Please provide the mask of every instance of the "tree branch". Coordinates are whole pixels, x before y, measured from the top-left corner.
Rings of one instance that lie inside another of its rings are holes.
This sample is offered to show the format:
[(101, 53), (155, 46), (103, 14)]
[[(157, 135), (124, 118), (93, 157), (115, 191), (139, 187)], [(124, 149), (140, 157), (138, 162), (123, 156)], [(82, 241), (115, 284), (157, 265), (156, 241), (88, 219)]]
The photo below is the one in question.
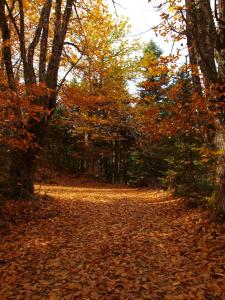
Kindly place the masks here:
[(66, 79), (69, 74), (80, 61), (82, 59), (83, 55), (81, 55), (79, 59), (78, 59), (76, 63), (72, 62), (71, 61), (71, 66), (64, 76), (59, 85), (56, 93), (57, 96), (59, 92)]
[(11, 35), (9, 27), (7, 22), (7, 18), (5, 12), (5, 4), (2, 2), (6, 2), (1, 0), (0, 1), (0, 26), (2, 35), (3, 45), (3, 58), (7, 76), (8, 82), (9, 87), (13, 90), (16, 90), (16, 85), (14, 76), (12, 60), (11, 45)]
[(40, 17), (38, 25), (37, 25), (35, 33), (33, 39), (28, 48), (28, 53), (27, 57), (29, 70), (31, 79), (30, 77), (32, 83), (36, 83), (36, 79), (34, 67), (33, 62), (35, 49), (38, 44), (40, 40), (42, 30), (46, 11), (46, 3), (45, 3), (42, 8)]
[(49, 22), (51, 10), (52, 2), (52, 0), (48, 0), (47, 4), (46, 13), (44, 18), (42, 35), (41, 40), (40, 49), (39, 68), (39, 82), (44, 82), (46, 74), (46, 70), (47, 52), (48, 41), (49, 27)]
[(65, 40), (64, 45), (68, 45), (73, 47), (80, 53), (84, 53), (84, 49), (83, 52), (75, 43), (66, 41)]

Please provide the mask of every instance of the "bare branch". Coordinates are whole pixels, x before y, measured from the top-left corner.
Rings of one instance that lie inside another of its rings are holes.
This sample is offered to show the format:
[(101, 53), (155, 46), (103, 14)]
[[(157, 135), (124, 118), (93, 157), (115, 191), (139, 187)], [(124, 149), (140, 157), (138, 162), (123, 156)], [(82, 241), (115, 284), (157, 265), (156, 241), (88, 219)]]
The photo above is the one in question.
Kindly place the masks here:
[(0, 27), (2, 35), (3, 45), (3, 55), (4, 63), (8, 80), (8, 84), (9, 86), (12, 90), (16, 90), (16, 86), (15, 81), (13, 69), (12, 61), (11, 44), (10, 46), (11, 40), (11, 35), (9, 27), (7, 22), (7, 18), (5, 12), (5, 6), (3, 2), (4, 1), (0, 1)]
[(9, 16), (12, 22), (16, 32), (20, 40), (21, 37), (20, 36), (20, 31), (16, 23), (15, 18), (12, 14), (12, 12), (6, 0), (3, 0), (4, 4), (6, 7), (9, 14)]
[(57, 90), (56, 94), (57, 96), (64, 83), (66, 79), (69, 74), (75, 67), (80, 61), (82, 59), (83, 55), (81, 55), (79, 59), (78, 59), (76, 63), (72, 62), (71, 61), (71, 66), (64, 76), (59, 85)]
[(73, 47), (80, 53), (84, 53), (84, 50), (81, 50), (75, 43), (66, 41), (65, 40), (64, 45), (68, 45)]
[(57, 87), (58, 71), (61, 55), (63, 50), (63, 46), (67, 31), (70, 18), (72, 11), (72, 7), (74, 0), (67, 0), (66, 3), (64, 12), (63, 17), (61, 23), (61, 0), (56, 0), (55, 28), (53, 42), (51, 58), (48, 66), (46, 78), (46, 82), (48, 87), (54, 89)]
[(114, 8), (115, 13), (118, 18), (117, 8), (116, 10), (116, 4), (115, 0), (112, 0), (112, 1)]
[(35, 49), (38, 44), (40, 40), (42, 30), (46, 11), (46, 5), (45, 3), (42, 9), (38, 25), (37, 25), (34, 37), (28, 48), (28, 58), (27, 56), (29, 70), (32, 84), (33, 83), (36, 83), (36, 79), (33, 62)]
[(52, 0), (48, 0), (47, 5), (46, 3), (47, 8), (46, 9), (46, 13), (44, 18), (42, 35), (41, 39), (40, 50), (39, 69), (39, 82), (44, 82), (46, 74), (46, 70), (47, 52), (48, 39), (49, 29), (49, 22), (51, 10), (52, 2)]

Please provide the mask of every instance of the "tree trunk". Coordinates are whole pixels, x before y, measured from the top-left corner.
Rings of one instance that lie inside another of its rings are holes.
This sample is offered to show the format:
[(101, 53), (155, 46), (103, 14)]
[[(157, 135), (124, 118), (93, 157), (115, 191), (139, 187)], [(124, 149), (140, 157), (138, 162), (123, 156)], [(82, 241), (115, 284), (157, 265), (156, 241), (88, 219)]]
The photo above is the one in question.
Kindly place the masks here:
[(215, 190), (212, 197), (213, 203), (215, 207), (219, 214), (221, 214), (225, 216), (225, 132), (223, 124), (221, 123), (219, 119), (218, 118), (215, 122), (215, 141), (216, 150), (218, 151), (218, 155), (216, 163), (215, 182)]
[[(54, 6), (52, 0), (45, 0), (40, 6), (40, 16), (37, 20), (37, 24), (33, 26), (34, 32), (33, 39), (26, 35), (26, 30), (25, 22), (27, 17), (23, 0), (13, 1), (13, 3), (18, 2), (16, 13), (11, 7), (10, 1), (4, 1), (0, 0), (0, 23), (1, 41), (3, 41), (2, 53), (1, 57), (3, 61), (7, 78), (6, 84), (9, 88), (9, 92), (18, 93), (17, 86), (15, 79), (17, 68), (14, 68), (14, 60), (12, 57), (12, 45), (11, 30), (14, 30), (13, 39), (20, 50), (16, 55), (22, 61), (23, 69), (23, 77), (20, 81), (25, 83), (25, 91), (24, 96), (33, 97), (34, 99), (33, 104), (41, 109), (31, 113), (29, 121), (24, 124), (21, 123), (21, 131), (25, 127), (32, 135), (36, 149), (30, 148), (26, 151), (15, 150), (12, 155), (10, 174), (10, 180), (12, 195), (17, 198), (29, 198), (33, 196), (34, 190), (33, 186), (35, 166), (35, 160), (39, 147), (43, 146), (43, 142), (48, 122), (56, 107), (56, 99), (62, 83), (58, 85), (58, 74), (65, 40), (73, 9), (76, 4), (74, 0), (69, 0), (63, 1), (59, 0), (55, 1)], [(48, 92), (37, 99), (35, 99), (37, 93), (33, 89), (38, 82), (38, 78), (37, 74), (39, 74), (39, 82), (48, 88)], [(39, 70), (37, 64), (37, 48), (40, 50)], [(19, 120), (22, 120), (21, 114), (23, 110), (23, 106), (18, 108)], [(45, 115), (42, 115), (42, 109), (49, 112)], [(49, 51), (49, 61), (47, 61), (47, 55)], [(52, 25), (51, 35), (49, 29)], [(41, 120), (36, 122), (36, 117)], [(30, 40), (30, 44), (26, 42)], [(48, 94), (51, 90), (51, 95)]]
[[(225, 139), (224, 108), (220, 104), (224, 102), (224, 96), (218, 96), (224, 93), (225, 73), (225, 7), (224, 0), (215, 1), (215, 14), (213, 14), (209, 0), (185, 0), (186, 8), (186, 32), (189, 45), (193, 48), (194, 54), (203, 76), (205, 88), (205, 94), (208, 99), (209, 105), (209, 109), (214, 117), (214, 146), (218, 154), (215, 166), (215, 188), (212, 198), (213, 204), (219, 214), (225, 215)], [(218, 85), (218, 94), (217, 98), (211, 94), (211, 89)], [(190, 59), (192, 58), (190, 54)]]
[(10, 193), (14, 198), (19, 199), (28, 199), (33, 198), (34, 194), (34, 178), (36, 166), (36, 158), (41, 149), (45, 144), (45, 138), (48, 126), (48, 118), (44, 115), (40, 121), (41, 117), (42, 116), (38, 115), (39, 120), (31, 119), (29, 125), (27, 129), (33, 137), (31, 144), (27, 150), (22, 150), (16, 149), (12, 152), (12, 156), (10, 170), (10, 180), (9, 178), (10, 186)]
[(23, 151), (17, 150), (12, 153), (12, 158), (10, 170), (10, 195), (15, 199), (29, 199), (33, 198), (34, 192), (34, 183), (35, 161), (35, 154), (34, 150), (31, 149), (27, 151)]
[[(225, 113), (225, 109), (224, 105), (220, 108), (218, 108), (218, 116), (214, 122), (215, 130), (215, 144), (218, 155), (216, 167), (215, 182), (215, 191), (213, 196), (215, 205), (218, 213), (225, 217), (225, 118), (224, 120)], [(218, 80), (220, 84), (218, 93), (219, 92), (222, 96), (219, 97), (218, 101), (219, 105), (224, 102), (224, 98), (225, 86), (224, 87), (225, 79), (225, 18), (225, 5), (224, 1), (220, 0), (218, 2), (218, 16), (216, 16), (218, 25), (218, 35), (216, 48), (218, 69)]]

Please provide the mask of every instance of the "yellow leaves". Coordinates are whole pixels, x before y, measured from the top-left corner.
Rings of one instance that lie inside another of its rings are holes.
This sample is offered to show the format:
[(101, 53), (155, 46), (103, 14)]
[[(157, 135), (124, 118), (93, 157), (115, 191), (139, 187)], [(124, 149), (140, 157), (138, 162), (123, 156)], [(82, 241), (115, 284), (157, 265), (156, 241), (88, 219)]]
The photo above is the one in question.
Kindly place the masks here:
[(112, 69), (119, 67), (123, 67), (124, 71), (124, 75), (128, 76), (125, 67), (125, 58), (132, 52), (131, 48), (128, 44), (124, 37), (128, 29), (127, 21), (118, 19), (114, 20), (110, 14), (108, 8), (101, 2), (103, 1), (97, 1), (92, 2), (86, 11), (83, 11), (83, 15), (80, 20), (81, 22), (80, 26), (73, 26), (73, 31), (70, 36), (70, 39), (82, 49), (84, 49), (84, 56), (80, 65), (80, 69), (83, 73), (89, 87), (95, 85), (94, 81), (96, 77), (105, 82), (107, 80), (112, 77)]
[(217, 150), (217, 151), (212, 149), (201, 147), (203, 148), (198, 148), (197, 150), (199, 151), (202, 158), (201, 157), (201, 162), (204, 163), (208, 163), (210, 159), (215, 159), (220, 156), (223, 155), (224, 155), (224, 150), (220, 149), (222, 150)]
[(73, 52), (70, 56), (70, 61), (74, 62), (72, 63), (77, 63), (78, 61), (78, 56), (74, 53)]
[(172, 13), (174, 13), (175, 9), (175, 7), (174, 6), (170, 6), (169, 8), (169, 12)]
[[(81, 42), (85, 48), (85, 53), (90, 56), (96, 52), (100, 54), (102, 51), (106, 51), (111, 46), (107, 42), (109, 36), (114, 29), (114, 25), (111, 17), (105, 5), (100, 0), (94, 0), (90, 5), (87, 1), (84, 5), (87, 5), (87, 9), (82, 8), (80, 22), (82, 23), (73, 26), (72, 31), (73, 29), (73, 33), (71, 37), (79, 46), (80, 42)], [(95, 25), (98, 24), (98, 26)]]
[(159, 2), (158, 8), (159, 8), (161, 12), (160, 16), (162, 22), (157, 26), (155, 26), (154, 31), (161, 36), (165, 38), (166, 38), (167, 41), (171, 41), (171, 38), (174, 42), (179, 41), (184, 39), (184, 37), (183, 33), (185, 29), (185, 24), (183, 16), (184, 12), (184, 1), (180, 1), (176, 0), (176, 1), (171, 0), (165, 2), (161, 1), (157, 1), (157, 3)]
[(173, 60), (173, 58), (168, 56), (160, 56), (158, 59), (157, 57), (153, 50), (145, 53), (144, 53), (143, 57), (140, 62), (140, 66), (139, 66), (142, 70), (144, 77), (149, 78), (157, 77), (161, 77), (161, 81), (158, 82), (162, 84), (163, 84), (163, 75), (164, 77), (169, 74), (170, 70), (169, 65)]

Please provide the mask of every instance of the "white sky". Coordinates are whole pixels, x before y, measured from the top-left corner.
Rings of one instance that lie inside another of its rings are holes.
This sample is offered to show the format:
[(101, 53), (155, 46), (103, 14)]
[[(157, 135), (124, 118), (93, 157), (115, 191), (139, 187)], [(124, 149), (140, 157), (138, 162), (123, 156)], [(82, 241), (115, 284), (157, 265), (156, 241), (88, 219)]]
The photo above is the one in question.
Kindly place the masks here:
[[(155, 42), (162, 50), (164, 55), (170, 55), (172, 47), (172, 43), (166, 43), (162, 37), (156, 36), (154, 31), (150, 29), (157, 25), (161, 22), (160, 17), (160, 13), (155, 9), (153, 4), (156, 0), (152, 1), (153, 3), (148, 3), (148, 0), (114, 0), (119, 5), (116, 5), (116, 11), (119, 16), (123, 16), (128, 17), (130, 25), (132, 26), (130, 36), (134, 39), (138, 38), (142, 41), (148, 43), (152, 38)], [(139, 80), (138, 78), (136, 81), (132, 81), (128, 83), (130, 93), (135, 95), (137, 91), (137, 84)], [(113, 8), (112, 0), (105, 0), (106, 4), (110, 7), (110, 10), (114, 16), (116, 16), (114, 6)]]
[[(120, 5), (116, 5), (116, 8), (118, 15), (123, 15), (129, 18), (130, 23), (132, 27), (131, 34), (135, 38), (139, 37), (142, 41), (147, 42), (153, 39), (161, 48), (166, 55), (170, 53), (172, 48), (172, 43), (166, 43), (160, 36), (156, 37), (154, 31), (150, 29), (161, 22), (160, 18), (159, 13), (154, 7), (153, 3), (148, 3), (148, 0), (115, 0)], [(114, 14), (114, 9), (112, 4), (112, 0), (105, 0), (108, 5)]]

